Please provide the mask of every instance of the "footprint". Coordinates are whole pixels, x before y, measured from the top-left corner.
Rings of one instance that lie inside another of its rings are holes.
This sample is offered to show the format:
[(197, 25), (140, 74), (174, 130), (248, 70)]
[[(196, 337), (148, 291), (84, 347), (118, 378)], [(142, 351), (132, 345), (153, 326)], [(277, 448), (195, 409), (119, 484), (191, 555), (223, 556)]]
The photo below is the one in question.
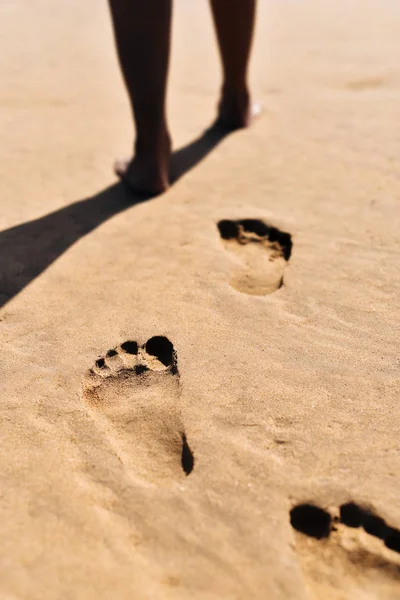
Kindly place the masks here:
[(172, 344), (166, 337), (156, 336), (148, 340), (144, 346), (140, 346), (134, 341), (126, 341), (116, 348), (109, 350), (105, 356), (98, 359), (92, 368), (85, 375), (83, 383), (83, 399), (108, 437), (111, 445), (125, 467), (132, 475), (144, 480), (156, 483), (175, 481), (190, 474), (194, 465), (194, 458), (187, 441), (181, 418), (180, 403), (180, 386), (176, 352)]
[(313, 504), (300, 504), (290, 510), (290, 522), (296, 533), (296, 549), (308, 584), (316, 599), (337, 600), (369, 599), (392, 600), (396, 597), (400, 597), (400, 557), (394, 553), (400, 553), (400, 531), (387, 525), (384, 520), (377, 516), (371, 511), (364, 509), (353, 503), (348, 503), (341, 506), (337, 514), (332, 517), (330, 512)]
[(292, 244), (291, 235), (267, 224), (260, 220), (252, 219), (244, 219), (239, 221), (225, 220), (219, 221), (217, 225), (225, 248), (235, 256), (235, 262), (230, 283), (233, 288), (241, 292), (252, 295), (266, 295), (274, 292), (283, 285), (283, 274), (292, 250)]

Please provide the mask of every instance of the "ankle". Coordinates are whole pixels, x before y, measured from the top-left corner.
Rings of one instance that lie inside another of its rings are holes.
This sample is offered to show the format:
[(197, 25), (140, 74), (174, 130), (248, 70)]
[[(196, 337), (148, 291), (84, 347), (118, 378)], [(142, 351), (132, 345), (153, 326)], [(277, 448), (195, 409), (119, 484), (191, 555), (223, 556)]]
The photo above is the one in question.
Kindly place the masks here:
[(235, 85), (226, 82), (222, 85), (221, 94), (221, 100), (226, 101), (230, 103), (242, 106), (246, 106), (250, 104), (250, 94), (249, 89), (246, 83), (242, 82)]
[(246, 127), (250, 124), (251, 116), (250, 94), (246, 86), (231, 88), (225, 84), (222, 88), (221, 99), (219, 105), (219, 120), (221, 125), (228, 130), (234, 130)]
[(147, 132), (146, 135), (137, 135), (134, 147), (134, 156), (143, 155), (154, 155), (158, 156), (162, 155), (169, 154), (171, 150), (171, 139), (167, 129), (164, 128), (155, 132)]

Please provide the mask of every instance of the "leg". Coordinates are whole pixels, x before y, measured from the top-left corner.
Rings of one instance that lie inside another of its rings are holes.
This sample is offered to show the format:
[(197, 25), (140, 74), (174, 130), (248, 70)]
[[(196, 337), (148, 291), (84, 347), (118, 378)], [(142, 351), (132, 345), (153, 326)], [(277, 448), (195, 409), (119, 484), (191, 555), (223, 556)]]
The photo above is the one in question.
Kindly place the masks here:
[(251, 118), (251, 112), (250, 97), (247, 80), (247, 73), (254, 28), (256, 0), (210, 0), (222, 63), (223, 71), (223, 81), (221, 101), (219, 107), (219, 122), (228, 129), (235, 129), (248, 126)]
[(131, 103), (136, 130), (135, 156), (130, 163), (116, 167), (117, 173), (125, 179), (135, 191), (152, 194), (162, 193), (168, 186), (169, 178), (170, 142), (166, 118), (166, 90), (169, 59), (172, 0), (109, 0), (119, 61)]

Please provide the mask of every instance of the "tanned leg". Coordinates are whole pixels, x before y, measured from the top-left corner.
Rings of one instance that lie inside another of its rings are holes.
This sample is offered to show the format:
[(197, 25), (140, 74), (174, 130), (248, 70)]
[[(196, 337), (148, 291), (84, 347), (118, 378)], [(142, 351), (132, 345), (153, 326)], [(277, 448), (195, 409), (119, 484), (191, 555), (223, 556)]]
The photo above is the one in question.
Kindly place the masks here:
[(221, 97), (219, 108), (219, 121), (221, 125), (228, 129), (232, 130), (248, 126), (251, 120), (252, 111), (248, 86), (248, 67), (255, 23), (256, 0), (210, 0), (223, 70), (223, 81)]
[(166, 116), (166, 92), (170, 50), (172, 0), (109, 0), (119, 61), (131, 104), (136, 130), (136, 139), (134, 149), (134, 156), (131, 162), (116, 164), (116, 171), (130, 186), (135, 192), (156, 195), (166, 190), (169, 184), (169, 167), (171, 148)]

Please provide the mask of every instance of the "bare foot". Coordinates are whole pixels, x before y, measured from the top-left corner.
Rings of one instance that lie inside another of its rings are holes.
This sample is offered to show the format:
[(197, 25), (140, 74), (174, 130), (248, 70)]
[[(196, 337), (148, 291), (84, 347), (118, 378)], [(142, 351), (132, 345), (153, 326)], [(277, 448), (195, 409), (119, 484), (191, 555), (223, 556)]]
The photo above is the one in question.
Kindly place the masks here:
[(114, 170), (118, 177), (136, 194), (148, 196), (156, 196), (166, 191), (169, 186), (169, 169), (171, 150), (171, 142), (168, 134), (165, 134), (162, 140), (157, 144), (155, 148), (141, 149), (137, 146), (135, 156), (130, 160), (120, 160), (115, 162), (114, 166)]
[(249, 93), (246, 89), (241, 92), (230, 92), (223, 88), (222, 93), (222, 97), (218, 107), (218, 115), (216, 125), (227, 131), (233, 131), (242, 128), (248, 127), (251, 123), (254, 117), (258, 116), (261, 111), (260, 105), (251, 103)]

